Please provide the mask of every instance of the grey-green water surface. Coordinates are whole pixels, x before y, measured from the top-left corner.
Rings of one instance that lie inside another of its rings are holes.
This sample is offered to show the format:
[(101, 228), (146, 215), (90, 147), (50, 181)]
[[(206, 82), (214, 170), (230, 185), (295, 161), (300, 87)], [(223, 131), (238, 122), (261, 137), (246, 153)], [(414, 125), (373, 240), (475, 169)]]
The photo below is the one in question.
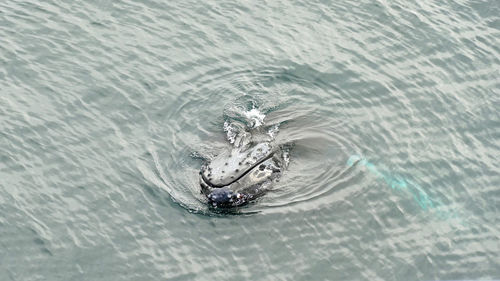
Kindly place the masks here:
[[(423, 1), (130, 1), (29, 1), (5, 0), (0, 5), (0, 280), (415, 280), (500, 279), (500, 5), (497, 0)], [(223, 128), (225, 110), (248, 98), (269, 121), (281, 124), (276, 138), (294, 143), (288, 169), (268, 194), (233, 215), (210, 212), (199, 192), (198, 171), (204, 160), (227, 146)]]

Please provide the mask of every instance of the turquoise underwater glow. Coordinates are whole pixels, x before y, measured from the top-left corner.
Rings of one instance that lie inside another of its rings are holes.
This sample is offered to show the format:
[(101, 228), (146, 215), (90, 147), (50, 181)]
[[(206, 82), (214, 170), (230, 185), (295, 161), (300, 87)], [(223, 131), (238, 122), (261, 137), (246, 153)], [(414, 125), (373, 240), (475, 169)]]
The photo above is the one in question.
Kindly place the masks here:
[(435, 212), (438, 218), (445, 220), (456, 219), (462, 224), (464, 224), (464, 222), (459, 216), (456, 210), (454, 210), (442, 202), (441, 198), (431, 197), (422, 186), (409, 179), (396, 174), (391, 174), (382, 170), (362, 156), (355, 154), (350, 156), (346, 163), (350, 167), (357, 165), (361, 167), (365, 167), (368, 171), (378, 179), (383, 180), (391, 189), (409, 194), (422, 210)]

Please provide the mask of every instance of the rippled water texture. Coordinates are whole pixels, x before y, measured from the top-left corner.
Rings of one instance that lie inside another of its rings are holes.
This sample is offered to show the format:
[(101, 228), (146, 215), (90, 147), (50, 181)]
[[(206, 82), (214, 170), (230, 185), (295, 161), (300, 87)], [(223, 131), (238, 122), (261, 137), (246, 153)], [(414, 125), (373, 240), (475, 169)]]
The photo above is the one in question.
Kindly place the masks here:
[[(500, 279), (500, 1), (160, 1), (27, 1), (9, 0), (0, 2), (0, 280), (415, 280)], [(228, 146), (224, 123), (234, 108), (265, 114), (263, 126), (280, 124), (275, 139), (291, 145), (288, 168), (267, 194), (231, 215), (210, 211), (198, 187), (199, 167)]]

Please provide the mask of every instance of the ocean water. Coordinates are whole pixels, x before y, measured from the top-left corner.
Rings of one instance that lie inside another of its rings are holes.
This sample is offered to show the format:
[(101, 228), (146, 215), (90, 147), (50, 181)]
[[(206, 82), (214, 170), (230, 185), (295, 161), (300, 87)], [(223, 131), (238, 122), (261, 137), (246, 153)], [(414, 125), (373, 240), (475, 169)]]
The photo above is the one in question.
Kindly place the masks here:
[[(35, 1), (5, 0), (0, 5), (0, 280), (489, 280), (500, 279), (500, 2), (495, 0), (423, 1), (129, 1), (63, 1), (57, 0)], [(200, 166), (228, 146), (228, 132), (223, 125), (234, 114), (246, 116), (263, 126), (276, 126), (274, 138), (291, 145), (288, 168), (266, 195), (232, 213), (213, 212), (200, 193), (198, 174)]]

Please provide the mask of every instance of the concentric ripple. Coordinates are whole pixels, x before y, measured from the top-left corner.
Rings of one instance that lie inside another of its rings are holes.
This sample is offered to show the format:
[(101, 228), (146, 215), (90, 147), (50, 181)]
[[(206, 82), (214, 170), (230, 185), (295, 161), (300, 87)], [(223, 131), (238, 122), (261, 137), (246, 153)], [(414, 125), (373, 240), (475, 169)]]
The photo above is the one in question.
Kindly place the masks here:
[[(320, 201), (324, 201), (349, 180), (349, 171), (344, 164), (349, 152), (359, 150), (355, 143), (342, 135), (342, 125), (346, 122), (342, 118), (342, 111), (334, 105), (338, 93), (322, 81), (311, 77), (312, 68), (306, 71), (299, 65), (297, 69), (283, 68), (268, 68), (257, 71), (241, 71), (230, 73), (207, 74), (199, 77), (202, 81), (190, 80), (191, 83), (202, 85), (200, 91), (211, 90), (195, 99), (191, 99), (181, 105), (167, 117), (175, 127), (169, 127), (170, 138), (161, 142), (153, 141), (148, 147), (149, 159), (145, 158), (139, 166), (144, 176), (157, 186), (167, 191), (174, 201), (194, 212), (208, 213), (205, 200), (201, 194), (198, 179), (198, 172), (203, 162), (218, 154), (225, 147), (230, 145), (232, 133), (227, 120), (238, 120), (250, 128), (259, 126), (266, 127), (277, 143), (289, 147), (289, 166), (280, 181), (275, 184), (271, 192), (253, 204), (240, 210), (242, 213), (268, 210), (299, 204), (305, 208), (317, 208)], [(320, 91), (322, 95), (331, 96), (331, 100), (318, 106), (303, 106), (309, 104), (318, 104), (311, 100), (320, 98), (310, 94)], [(171, 155), (161, 153), (167, 146)], [(323, 118), (330, 115), (337, 116), (332, 120)], [(300, 76), (306, 72), (310, 76)], [(143, 163), (155, 163), (147, 165)]]

